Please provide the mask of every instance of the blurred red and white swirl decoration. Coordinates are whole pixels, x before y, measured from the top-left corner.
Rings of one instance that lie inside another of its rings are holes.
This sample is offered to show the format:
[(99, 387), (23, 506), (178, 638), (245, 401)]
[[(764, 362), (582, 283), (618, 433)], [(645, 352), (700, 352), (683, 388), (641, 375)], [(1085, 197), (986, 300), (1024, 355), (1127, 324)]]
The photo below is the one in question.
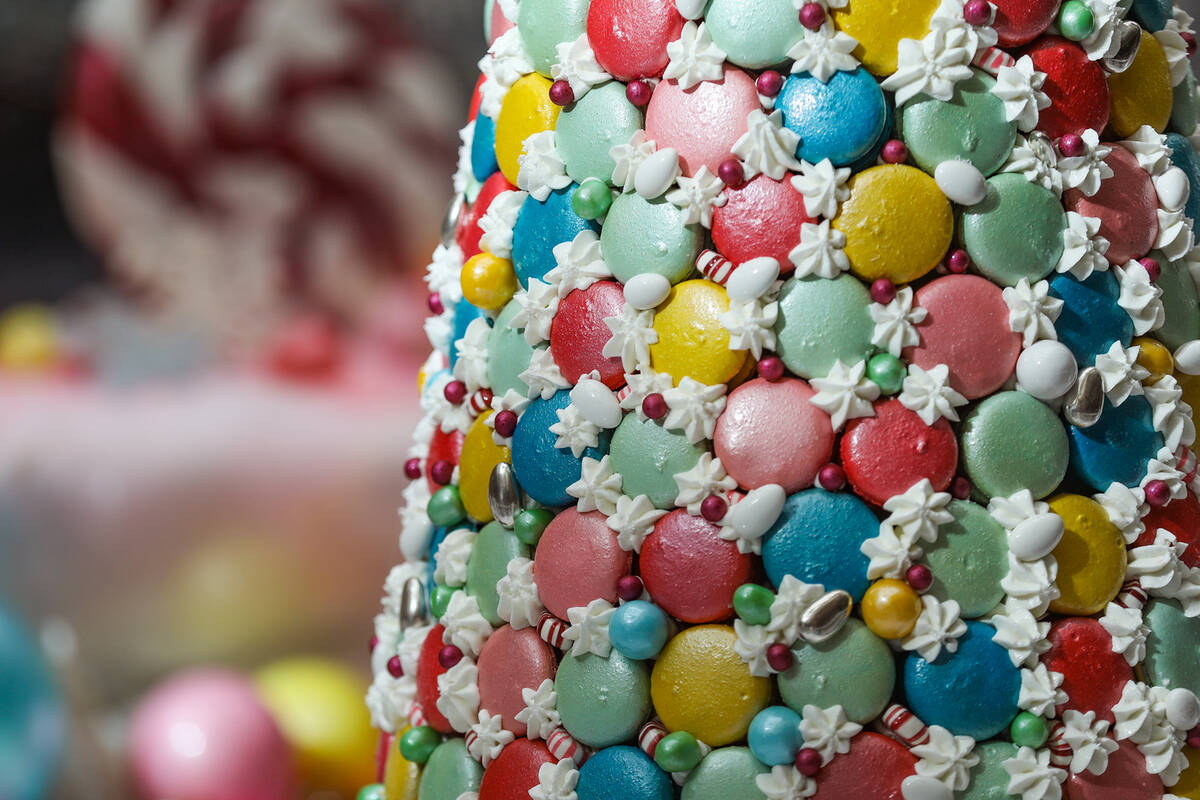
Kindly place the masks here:
[(453, 87), (435, 58), (404, 38), (399, 22), (379, 0), (88, 0), (80, 6), (75, 51), (56, 145), (65, 197), (76, 222), (123, 283), (157, 306), (243, 340), (267, 332), (283, 313), (300, 306), (355, 316), (382, 284), (419, 260), (434, 242), (445, 205), (441, 178), (454, 163), (455, 120), (462, 112)]

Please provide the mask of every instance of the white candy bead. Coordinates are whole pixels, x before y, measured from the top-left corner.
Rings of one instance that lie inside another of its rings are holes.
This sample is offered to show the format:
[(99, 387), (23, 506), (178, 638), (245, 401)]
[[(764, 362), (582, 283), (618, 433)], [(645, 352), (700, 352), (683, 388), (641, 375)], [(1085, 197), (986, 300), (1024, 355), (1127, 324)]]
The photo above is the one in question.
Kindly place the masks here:
[(768, 484), (752, 490), (741, 500), (733, 505), (728, 517), (729, 523), (740, 536), (756, 539), (766, 533), (776, 521), (781, 513), (786, 499), (786, 493), (780, 485)]
[(1008, 534), (1008, 541), (1010, 552), (1022, 561), (1034, 561), (1042, 558), (1051, 553), (1061, 540), (1065, 529), (1063, 519), (1056, 514), (1049, 513), (1035, 516), (1021, 522)]
[(1180, 372), (1190, 375), (1200, 375), (1200, 339), (1186, 342), (1174, 351), (1174, 360), (1176, 369)]
[(1153, 181), (1161, 207), (1169, 211), (1177, 211), (1182, 209), (1186, 204), (1190, 194), (1190, 185), (1186, 173), (1178, 167), (1172, 167)]
[(622, 420), (622, 413), (615, 395), (605, 384), (590, 378), (582, 378), (570, 392), (571, 401), (587, 420), (604, 429), (616, 428)]
[(708, 4), (708, 0), (676, 0), (676, 6), (678, 11), (683, 18), (692, 20), (697, 19), (703, 16), (705, 8)]
[(634, 187), (639, 195), (648, 200), (653, 200), (663, 195), (671, 186), (679, 172), (677, 151), (673, 148), (664, 148), (654, 153), (638, 166), (634, 179)]
[(1190, 690), (1183, 688), (1176, 688), (1169, 692), (1166, 699), (1165, 707), (1168, 722), (1177, 729), (1185, 731), (1190, 731), (1200, 723), (1200, 699)]
[(901, 792), (904, 800), (954, 800), (954, 796), (951, 790), (940, 781), (929, 776), (919, 775), (911, 775), (904, 779), (901, 785)]
[(656, 273), (642, 273), (631, 278), (624, 286), (624, 298), (629, 305), (638, 310), (647, 310), (655, 308), (667, 298), (671, 288), (669, 280), (663, 275)]
[(1024, 350), (1019, 357), (1016, 368), (1016, 373), (1020, 388), (1040, 400), (1051, 400), (1062, 396), (1071, 389), (1078, 375), (1078, 366), (1071, 351), (1062, 343), (1052, 340), (1040, 340)]
[(941, 163), (936, 167), (934, 175), (936, 183), (946, 197), (956, 204), (970, 206), (980, 202), (987, 196), (987, 185), (984, 176), (973, 164), (962, 160), (949, 160)]
[(759, 298), (768, 291), (779, 275), (780, 265), (776, 259), (768, 257), (758, 257), (742, 263), (732, 273), (726, 282), (726, 290), (731, 300), (740, 301), (747, 301)]

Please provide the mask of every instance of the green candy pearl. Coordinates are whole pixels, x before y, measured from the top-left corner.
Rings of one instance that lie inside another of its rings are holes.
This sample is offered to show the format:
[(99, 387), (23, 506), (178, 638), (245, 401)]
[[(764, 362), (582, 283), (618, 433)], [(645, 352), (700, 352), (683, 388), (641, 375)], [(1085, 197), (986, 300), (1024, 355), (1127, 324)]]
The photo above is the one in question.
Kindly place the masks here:
[(436, 585), (431, 594), (430, 612), (437, 618), (441, 618), (445, 613), (451, 598), (459, 589), (440, 585)]
[[(399, 748), (402, 756), (408, 761), (416, 764), (423, 765), (428, 761), (434, 751), (441, 742), (441, 736), (431, 727), (427, 726), (411, 727), (403, 733), (400, 739)], [(361, 793), (359, 800), (362, 800)]]
[(882, 392), (887, 395), (895, 394), (901, 390), (906, 373), (906, 367), (900, 359), (888, 353), (879, 353), (869, 360), (867, 366), (867, 377), (879, 386)]
[(449, 484), (437, 490), (432, 496), (427, 506), (427, 512), (432, 522), (436, 525), (444, 527), (454, 526), (466, 518), (466, 512), (462, 503), (458, 487)]
[(1020, 747), (1040, 748), (1048, 738), (1049, 730), (1044, 718), (1023, 710), (1016, 716), (1011, 724), (1010, 733), (1013, 743)]
[(356, 797), (357, 800), (386, 800), (386, 791), (384, 785), (376, 783), (364, 786), (358, 793)]
[(528, 509), (520, 512), (514, 519), (514, 532), (517, 538), (523, 543), (530, 546), (536, 545), (546, 527), (552, 520), (554, 516), (552, 512), (546, 509)]
[(579, 186), (572, 197), (572, 207), (576, 214), (587, 220), (595, 220), (607, 213), (612, 202), (612, 194), (608, 185), (601, 179), (592, 177), (584, 180)]
[(735, 592), (733, 599), (734, 610), (745, 623), (756, 625), (765, 625), (770, 622), (770, 608), (775, 598), (774, 594), (768, 589), (760, 585), (748, 583), (739, 587)]
[(685, 731), (679, 731), (665, 736), (659, 743), (655, 751), (654, 760), (663, 770), (669, 773), (690, 771), (695, 768), (702, 758), (702, 753), (698, 742), (693, 735)]
[(1081, 41), (1089, 36), (1093, 32), (1095, 23), (1094, 16), (1091, 10), (1080, 0), (1069, 0), (1061, 6), (1058, 21), (1058, 26), (1063, 36), (1073, 41)]

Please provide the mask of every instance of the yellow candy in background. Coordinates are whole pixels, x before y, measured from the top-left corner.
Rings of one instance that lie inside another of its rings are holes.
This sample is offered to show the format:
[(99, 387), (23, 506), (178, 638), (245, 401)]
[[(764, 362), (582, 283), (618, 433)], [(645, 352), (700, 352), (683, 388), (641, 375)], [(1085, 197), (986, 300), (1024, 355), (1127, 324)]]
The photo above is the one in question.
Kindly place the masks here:
[(468, 260), (464, 265), (460, 274), (460, 280), (464, 296), (472, 305), (487, 311), (497, 311), (507, 304), (519, 288), (519, 284), (512, 261), (482, 251)]
[(658, 334), (658, 342), (649, 346), (654, 371), (671, 375), (676, 386), (686, 376), (708, 385), (727, 384), (741, 373), (749, 354), (748, 350), (730, 350), (730, 334), (719, 318), (729, 310), (730, 302), (724, 287), (707, 280), (697, 279), (682, 282), (674, 287), (655, 315), (653, 327)]
[(515, 82), (506, 95), (496, 122), (496, 135), (495, 152), (500, 169), (506, 179), (515, 186), (519, 169), (518, 158), (521, 154), (524, 142), (530, 135), (544, 131), (554, 130), (561, 108), (550, 101), (549, 92), (552, 82), (539, 74), (529, 74)]
[(299, 779), (313, 791), (335, 791), (352, 798), (363, 785), (374, 782), (375, 776), (374, 754), (378, 735), (371, 727), (369, 715), (363, 701), (367, 688), (366, 680), (340, 663), (321, 658), (290, 658), (271, 664), (255, 673), (254, 680), (265, 704), (274, 716), (296, 756)]
[(1137, 359), (1137, 363), (1147, 369), (1151, 373), (1148, 382), (1156, 381), (1162, 377), (1171, 374), (1174, 368), (1174, 360), (1171, 351), (1164, 345), (1156, 339), (1149, 337), (1139, 337), (1132, 340), (1132, 345), (1140, 348)]
[(384, 783), (387, 800), (418, 800), (421, 770), (420, 766), (406, 760), (400, 752), (399, 745), (400, 738), (407, 729), (397, 731), (389, 748), (385, 764)]
[(0, 369), (18, 371), (35, 371), (51, 367), (60, 355), (53, 318), (48, 309), (34, 305), (16, 306), (0, 316)]
[(751, 675), (748, 666), (734, 650), (737, 637), (732, 627), (721, 625), (701, 625), (686, 629), (674, 637), (661, 652), (654, 665), (651, 680), (651, 698), (659, 718), (670, 731), (686, 731), (710, 746), (717, 747), (733, 743), (745, 737), (753, 717), (769, 703), (771, 695), (771, 680)]
[(929, 22), (939, 4), (938, 0), (854, 0), (840, 9), (832, 9), (833, 20), (838, 29), (853, 37), (860, 44), (852, 53), (869, 72), (878, 77), (886, 77), (897, 70), (898, 46), (901, 39), (921, 40), (929, 31)]
[(869, 283), (884, 277), (896, 284), (908, 283), (923, 276), (936, 266), (949, 248), (954, 227), (952, 206), (932, 178), (921, 170), (905, 165), (877, 165), (856, 175), (849, 181), (850, 197), (842, 206), (832, 225), (846, 235), (845, 252), (854, 274)]
[(1161, 134), (1165, 131), (1173, 108), (1173, 92), (1169, 66), (1165, 53), (1154, 35), (1143, 29), (1141, 33), (1141, 43), (1133, 63), (1123, 72), (1109, 74), (1110, 110), (1109, 126), (1119, 139), (1131, 136), (1143, 125), (1149, 125)]
[(459, 461), (459, 484), (460, 498), (467, 513), (478, 522), (485, 523), (491, 521), (493, 517), (488, 500), (488, 487), (493, 469), (501, 462), (511, 463), (511, 449), (497, 444), (492, 438), (493, 430), (484, 422), (494, 412), (485, 410), (474, 422), (465, 437)]
[(860, 607), (864, 621), (869, 629), (878, 636), (885, 639), (900, 639), (911, 633), (921, 613), (923, 606), (920, 596), (907, 582), (893, 579), (883, 579), (875, 582), (865, 593)]
[(1056, 614), (1087, 616), (1101, 612), (1119, 592), (1124, 582), (1127, 564), (1127, 550), (1122, 534), (1110, 521), (1104, 507), (1090, 498), (1073, 494), (1061, 494), (1050, 500), (1051, 510), (1062, 518), (1065, 526), (1063, 538), (1052, 553), (1058, 564), (1057, 584), (1061, 595), (1049, 607)]

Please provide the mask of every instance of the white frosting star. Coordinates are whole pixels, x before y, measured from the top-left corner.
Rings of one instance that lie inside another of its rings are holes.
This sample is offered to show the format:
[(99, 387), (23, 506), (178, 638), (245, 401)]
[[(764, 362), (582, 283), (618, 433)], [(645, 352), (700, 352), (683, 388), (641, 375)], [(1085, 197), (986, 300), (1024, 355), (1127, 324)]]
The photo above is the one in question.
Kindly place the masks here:
[(1112, 523), (1121, 531), (1127, 545), (1133, 545), (1146, 529), (1141, 519), (1149, 512), (1149, 507), (1145, 502), (1144, 492), (1139, 488), (1132, 488), (1118, 482), (1113, 482), (1104, 493), (1094, 494), (1093, 498), (1103, 507)]
[(789, 170), (799, 170), (800, 164), (794, 156), (800, 141), (800, 135), (784, 126), (782, 111), (776, 110), (768, 115), (760, 109), (753, 109), (747, 117), (747, 131), (733, 144), (732, 151), (742, 162), (745, 177), (749, 179), (762, 173), (775, 180), (782, 180)]
[(609, 153), (614, 162), (614, 169), (611, 177), (614, 185), (622, 188), (623, 193), (629, 193), (635, 191), (634, 180), (637, 170), (643, 162), (655, 153), (657, 148), (654, 141), (647, 139), (645, 130), (639, 129), (632, 134), (628, 143), (616, 145), (610, 148)]
[(576, 406), (572, 403), (555, 411), (558, 421), (548, 427), (549, 432), (557, 436), (554, 446), (559, 449), (569, 449), (575, 458), (580, 458), (588, 448), (598, 447), (599, 441), (600, 427), (586, 419)]
[(953, 522), (955, 516), (947, 509), (952, 499), (949, 493), (935, 491), (929, 479), (924, 477), (903, 493), (890, 497), (882, 507), (891, 514), (881, 522), (881, 527), (888, 527), (901, 531), (911, 542), (924, 541), (932, 543), (937, 541), (938, 526)]
[(522, 145), (522, 151), (518, 158), (519, 169), (517, 181), (518, 187), (527, 192), (540, 202), (545, 202), (553, 191), (563, 189), (571, 185), (571, 178), (565, 173), (565, 163), (558, 152), (553, 131), (540, 131), (529, 136)]
[(493, 715), (481, 708), (478, 713), (477, 722), (469, 728), (474, 735), (468, 745), (468, 753), (486, 768), (498, 756), (505, 746), (514, 740), (514, 734), (502, 728), (503, 718), (499, 715)]
[(588, 35), (584, 33), (573, 41), (561, 42), (556, 45), (556, 63), (551, 66), (551, 76), (556, 80), (564, 80), (568, 82), (576, 101), (583, 97), (591, 88), (606, 82), (612, 78), (598, 63), (589, 41)]
[(1114, 265), (1113, 270), (1120, 282), (1120, 293), (1117, 303), (1127, 312), (1134, 324), (1135, 333), (1140, 336), (1160, 327), (1165, 323), (1165, 311), (1161, 300), (1163, 288), (1151, 280), (1144, 266), (1136, 261), (1129, 261), (1122, 267)]
[(811, 605), (821, 599), (825, 593), (824, 586), (807, 584), (788, 574), (782, 579), (770, 608), (770, 620), (766, 627), (766, 631), (774, 636), (775, 640), (790, 645), (801, 639), (801, 620), (804, 613)]
[(530, 399), (540, 396), (545, 400), (552, 398), (556, 392), (570, 386), (563, 376), (548, 347), (534, 349), (529, 366), (519, 374), (518, 378), (528, 386)]
[(622, 476), (613, 472), (608, 454), (604, 456), (598, 461), (590, 457), (584, 457), (581, 463), (581, 478), (567, 487), (567, 493), (578, 499), (577, 510), (582, 513), (597, 510), (609, 517), (616, 514), (619, 500), (622, 496)]
[(1182, 400), (1182, 389), (1173, 375), (1167, 375), (1148, 386), (1144, 387), (1144, 392), (1152, 407), (1152, 419), (1155, 430), (1162, 434), (1166, 448), (1176, 452), (1182, 444), (1189, 447), (1195, 442), (1196, 432), (1191, 406)]
[(1003, 298), (1009, 308), (1009, 327), (1013, 332), (1022, 333), (1024, 346), (1028, 347), (1041, 339), (1057, 340), (1057, 335), (1054, 324), (1061, 312), (1065, 301), (1049, 296), (1049, 282), (1042, 280), (1031, 286), (1028, 278), (1022, 277), (1016, 286), (1005, 288), (1002, 293)]
[(467, 564), (477, 537), (476, 532), (468, 528), (462, 528), (449, 532), (439, 547), (435, 557), (436, 568), (433, 576), (438, 584), (450, 587), (460, 587), (465, 583), (467, 572)]
[(579, 772), (575, 767), (575, 763), (571, 758), (555, 762), (544, 763), (539, 767), (538, 778), (538, 785), (529, 789), (528, 794), (531, 800), (577, 800), (578, 796), (575, 790), (579, 777)]
[(646, 364), (637, 372), (632, 372), (625, 375), (627, 393), (620, 401), (620, 407), (627, 411), (634, 411), (643, 422), (647, 418), (642, 408), (643, 401), (650, 394), (663, 394), (673, 386), (670, 374), (656, 373)]
[(807, 222), (801, 224), (801, 240), (789, 253), (788, 258), (795, 268), (795, 277), (816, 276), (827, 279), (834, 279), (850, 268), (849, 261), (844, 251), (847, 236), (841, 231), (832, 227), (829, 220), (825, 219), (816, 224)]
[(1109, 263), (1105, 255), (1111, 245), (1107, 239), (1099, 235), (1102, 220), (1092, 217), (1085, 217), (1070, 210), (1067, 214), (1067, 224), (1063, 232), (1063, 251), (1055, 270), (1060, 273), (1070, 273), (1079, 280), (1085, 280), (1094, 272), (1102, 272), (1109, 269)]
[(1057, 195), (1061, 195), (1063, 190), (1063, 180), (1058, 168), (1058, 154), (1052, 143), (1046, 137), (1032, 134), (1029, 139), (1018, 134), (1008, 159), (1001, 169), (1002, 172), (1017, 173), (1023, 175), (1026, 179), (1043, 187)]
[(725, 185), (720, 179), (711, 173), (706, 165), (702, 165), (691, 178), (681, 175), (677, 177), (677, 187), (667, 193), (666, 200), (685, 211), (683, 225), (701, 224), (706, 228), (712, 228), (714, 209), (725, 206), (728, 198), (724, 193)]
[(934, 28), (921, 40), (901, 39), (898, 46), (898, 70), (881, 83), (882, 88), (895, 92), (896, 105), (901, 106), (915, 96), (922, 93), (943, 101), (949, 101), (953, 98), (955, 83), (972, 77), (971, 61), (974, 56), (977, 42), (971, 42), (971, 35), (963, 25), (950, 28)]
[(509, 320), (509, 327), (522, 330), (525, 341), (532, 346), (536, 346), (549, 339), (554, 318), (557, 312), (560, 298), (556, 287), (537, 278), (530, 278), (527, 289), (518, 291), (514, 296), (520, 310)]
[(778, 319), (778, 302), (764, 298), (757, 298), (746, 301), (731, 300), (729, 310), (720, 315), (719, 320), (730, 335), (730, 350), (749, 350), (756, 359), (761, 357), (763, 352), (774, 349), (776, 345), (775, 325)]
[(1069, 767), (1070, 771), (1076, 773), (1087, 771), (1095, 775), (1103, 775), (1107, 769), (1110, 754), (1118, 749), (1118, 743), (1106, 735), (1110, 724), (1105, 719), (1097, 720), (1095, 710), (1083, 713), (1073, 710), (1065, 710), (1063, 717), (1064, 727), (1062, 733), (1063, 740), (1072, 747), (1073, 755)]
[(527, 738), (545, 740), (561, 723), (559, 714), (556, 708), (557, 697), (553, 679), (547, 678), (535, 689), (521, 688), (521, 694), (525, 707), (515, 714), (516, 721), (527, 725)]
[(951, 421), (959, 421), (955, 408), (967, 404), (967, 399), (950, 386), (948, 365), (938, 364), (927, 371), (915, 364), (909, 364), (907, 377), (903, 380), (902, 391), (898, 398), (902, 405), (918, 414), (925, 423), (931, 426), (943, 417)]
[(1050, 764), (1051, 752), (1047, 749), (1037, 751), (1028, 747), (1021, 747), (1016, 756), (1003, 762), (1003, 767), (1010, 777), (1007, 789), (1008, 794), (1018, 797), (1022, 800), (1059, 800), (1062, 796), (1062, 785), (1067, 777), (1067, 772)]
[(1013, 665), (1029, 667), (1037, 663), (1038, 656), (1050, 649), (1050, 642), (1046, 639), (1050, 626), (1049, 622), (1039, 622), (1028, 609), (1019, 606), (1005, 607), (1003, 612), (993, 615), (989, 621), (996, 631), (993, 637), (994, 642), (1006, 648)]
[(1087, 196), (1093, 196), (1098, 192), (1102, 181), (1113, 176), (1113, 170), (1105, 161), (1111, 152), (1112, 147), (1100, 143), (1098, 133), (1092, 129), (1085, 129), (1080, 136), (1084, 145), (1084, 152), (1077, 156), (1060, 158), (1058, 168), (1063, 179), (1063, 184), (1066, 189), (1079, 189)]
[(817, 789), (816, 781), (807, 777), (792, 765), (779, 765), (771, 767), (770, 772), (762, 773), (755, 776), (756, 787), (766, 800), (803, 800), (814, 795)]
[(1001, 65), (996, 74), (996, 81), (990, 91), (1002, 100), (1007, 121), (1011, 122), (1015, 121), (1021, 130), (1030, 131), (1036, 127), (1040, 110), (1051, 106), (1051, 99), (1041, 90), (1047, 75), (1034, 69), (1033, 60), (1028, 55), (1020, 57), (1013, 66)]
[(1062, 673), (1051, 671), (1043, 664), (1038, 663), (1030, 669), (1021, 669), (1021, 685), (1017, 704), (1019, 708), (1039, 716), (1052, 717), (1056, 706), (1064, 704), (1068, 701), (1068, 696), (1061, 688), (1065, 678)]
[(512, 253), (513, 228), (525, 200), (529, 196), (526, 191), (503, 191), (493, 199), (478, 224), (483, 233), (479, 243), (482, 249), (502, 258), (510, 258)]
[(535, 626), (544, 610), (533, 575), (533, 560), (521, 557), (515, 557), (508, 562), (505, 575), (497, 582), (496, 587), (498, 598), (497, 614), (511, 625), (515, 631)]
[(462, 337), (455, 345), (458, 358), (453, 371), (455, 377), (465, 383), (469, 392), (474, 392), (488, 384), (487, 372), (488, 358), (488, 344), (491, 328), (486, 319), (476, 317), (467, 327)]
[(719, 458), (715, 458), (709, 453), (705, 451), (691, 469), (674, 475), (674, 479), (679, 491), (675, 501), (677, 506), (686, 507), (691, 515), (699, 515), (702, 501), (710, 495), (720, 495), (737, 487), (736, 481), (726, 474)]
[(442, 713), (455, 731), (465, 734), (477, 722), (480, 699), (478, 684), (478, 669), (470, 658), (464, 658), (437, 678), (438, 699), (436, 701), (436, 709)]
[(808, 401), (830, 415), (832, 427), (835, 431), (840, 430), (847, 420), (856, 418), (874, 416), (873, 401), (880, 396), (880, 387), (866, 376), (866, 361), (846, 366), (840, 360), (836, 361), (825, 378), (813, 378), (811, 384), (818, 392)]
[(707, 385), (685, 376), (678, 385), (665, 391), (663, 395), (669, 410), (663, 424), (666, 429), (683, 431), (690, 443), (694, 444), (713, 437), (717, 419), (726, 406), (725, 384)]
[(632, 372), (650, 364), (650, 345), (658, 343), (658, 334), (653, 326), (655, 314), (653, 310), (644, 310), (640, 311), (625, 302), (619, 316), (605, 317), (604, 322), (613, 334), (601, 351), (605, 357), (620, 357), (625, 371)]
[(557, 265), (546, 273), (546, 280), (555, 287), (560, 298), (564, 298), (573, 291), (586, 289), (599, 280), (611, 278), (612, 274), (603, 257), (599, 237), (594, 231), (587, 229), (577, 234), (572, 241), (561, 243), (553, 247), (552, 253)]
[(679, 39), (667, 44), (667, 53), (670, 60), (663, 74), (664, 79), (675, 80), (682, 89), (687, 90), (703, 81), (720, 81), (724, 74), (724, 62), (727, 54), (712, 41), (704, 22), (697, 23), (690, 20), (684, 24)]
[(618, 534), (618, 546), (627, 551), (640, 552), (641, 547), (647, 536), (653, 532), (655, 523), (669, 512), (656, 508), (647, 495), (632, 497), (621, 495), (617, 501), (616, 512), (607, 519), (607, 526)]
[(858, 67), (859, 62), (852, 54), (858, 45), (857, 41), (846, 33), (836, 30), (831, 21), (827, 18), (818, 29), (805, 31), (804, 37), (788, 50), (787, 56), (795, 61), (790, 69), (792, 73), (807, 72), (825, 84), (839, 71), (851, 71)]
[(1114, 341), (1107, 352), (1096, 355), (1095, 366), (1101, 376), (1104, 389), (1110, 402), (1115, 406), (1121, 406), (1130, 395), (1140, 395), (1144, 392), (1141, 381), (1149, 377), (1149, 371), (1137, 362), (1140, 346), (1124, 348), (1120, 341)]
[(1009, 570), (1000, 583), (1007, 595), (1006, 607), (1011, 611), (1018, 608), (1027, 609), (1034, 617), (1043, 615), (1047, 610), (1051, 601), (1061, 595), (1056, 585), (1057, 569), (1057, 562), (1051, 555), (1036, 561), (1024, 561), (1009, 552), (1008, 556)]
[(768, 677), (773, 673), (766, 656), (767, 647), (774, 643), (774, 638), (767, 630), (765, 626), (749, 624), (740, 619), (734, 619), (734, 626), (736, 640), (734, 646), (735, 653), (747, 664), (752, 675), (759, 677)]
[(464, 261), (460, 248), (455, 244), (445, 245), (440, 243), (435, 249), (425, 271), (424, 280), (431, 293), (439, 294), (446, 306), (451, 306), (462, 299), (461, 272)]
[(444, 627), (443, 642), (458, 647), (468, 658), (475, 658), (492, 632), (492, 626), (481, 613), (477, 599), (465, 591), (460, 590), (453, 593), (446, 609), (440, 620)]
[(1127, 608), (1110, 602), (1100, 620), (1101, 624), (1112, 638), (1112, 650), (1117, 653), (1121, 653), (1130, 666), (1137, 666), (1146, 656), (1146, 641), (1150, 631), (1144, 623), (1141, 610), (1137, 608)]
[(862, 726), (849, 721), (843, 707), (839, 705), (824, 709), (812, 704), (803, 705), (800, 730), (805, 746), (816, 750), (820, 753), (823, 765), (828, 764), (836, 754), (844, 754), (850, 752), (850, 740), (862, 730)]
[(831, 219), (837, 216), (839, 203), (849, 199), (850, 191), (847, 185), (851, 172), (849, 167), (835, 168), (830, 159), (826, 158), (814, 165), (802, 160), (800, 164), (799, 174), (791, 178), (792, 187), (803, 196), (806, 212), (811, 217), (823, 217)]
[(925, 661), (935, 661), (943, 649), (950, 653), (956, 652), (958, 647), (957, 639), (967, 631), (966, 624), (961, 620), (959, 604), (952, 599), (942, 603), (929, 593), (921, 597), (923, 609), (911, 633), (900, 642), (904, 651), (916, 651)]
[(609, 636), (608, 626), (615, 609), (608, 601), (601, 598), (590, 601), (586, 607), (570, 607), (567, 612), (570, 625), (563, 636), (565, 642), (572, 643), (571, 654), (576, 657), (589, 653), (606, 658), (611, 652), (612, 648)]
[(1171, 167), (1170, 155), (1171, 151), (1167, 144), (1166, 137), (1156, 131), (1150, 125), (1143, 125), (1130, 137), (1122, 141), (1121, 145), (1135, 156), (1141, 168), (1155, 178)]
[(899, 358), (904, 348), (919, 345), (921, 341), (916, 326), (923, 322), (927, 316), (927, 310), (914, 304), (914, 294), (911, 287), (905, 286), (897, 289), (895, 297), (888, 304), (873, 303), (867, 308), (875, 325), (871, 343), (882, 348)]
[(916, 768), (917, 774), (928, 776), (940, 781), (951, 791), (964, 791), (969, 787), (971, 779), (971, 770), (980, 762), (980, 757), (974, 753), (975, 741), (971, 736), (955, 735), (948, 730), (938, 725), (929, 725), (928, 729), (929, 737), (927, 742), (911, 748), (911, 753), (919, 759)]

